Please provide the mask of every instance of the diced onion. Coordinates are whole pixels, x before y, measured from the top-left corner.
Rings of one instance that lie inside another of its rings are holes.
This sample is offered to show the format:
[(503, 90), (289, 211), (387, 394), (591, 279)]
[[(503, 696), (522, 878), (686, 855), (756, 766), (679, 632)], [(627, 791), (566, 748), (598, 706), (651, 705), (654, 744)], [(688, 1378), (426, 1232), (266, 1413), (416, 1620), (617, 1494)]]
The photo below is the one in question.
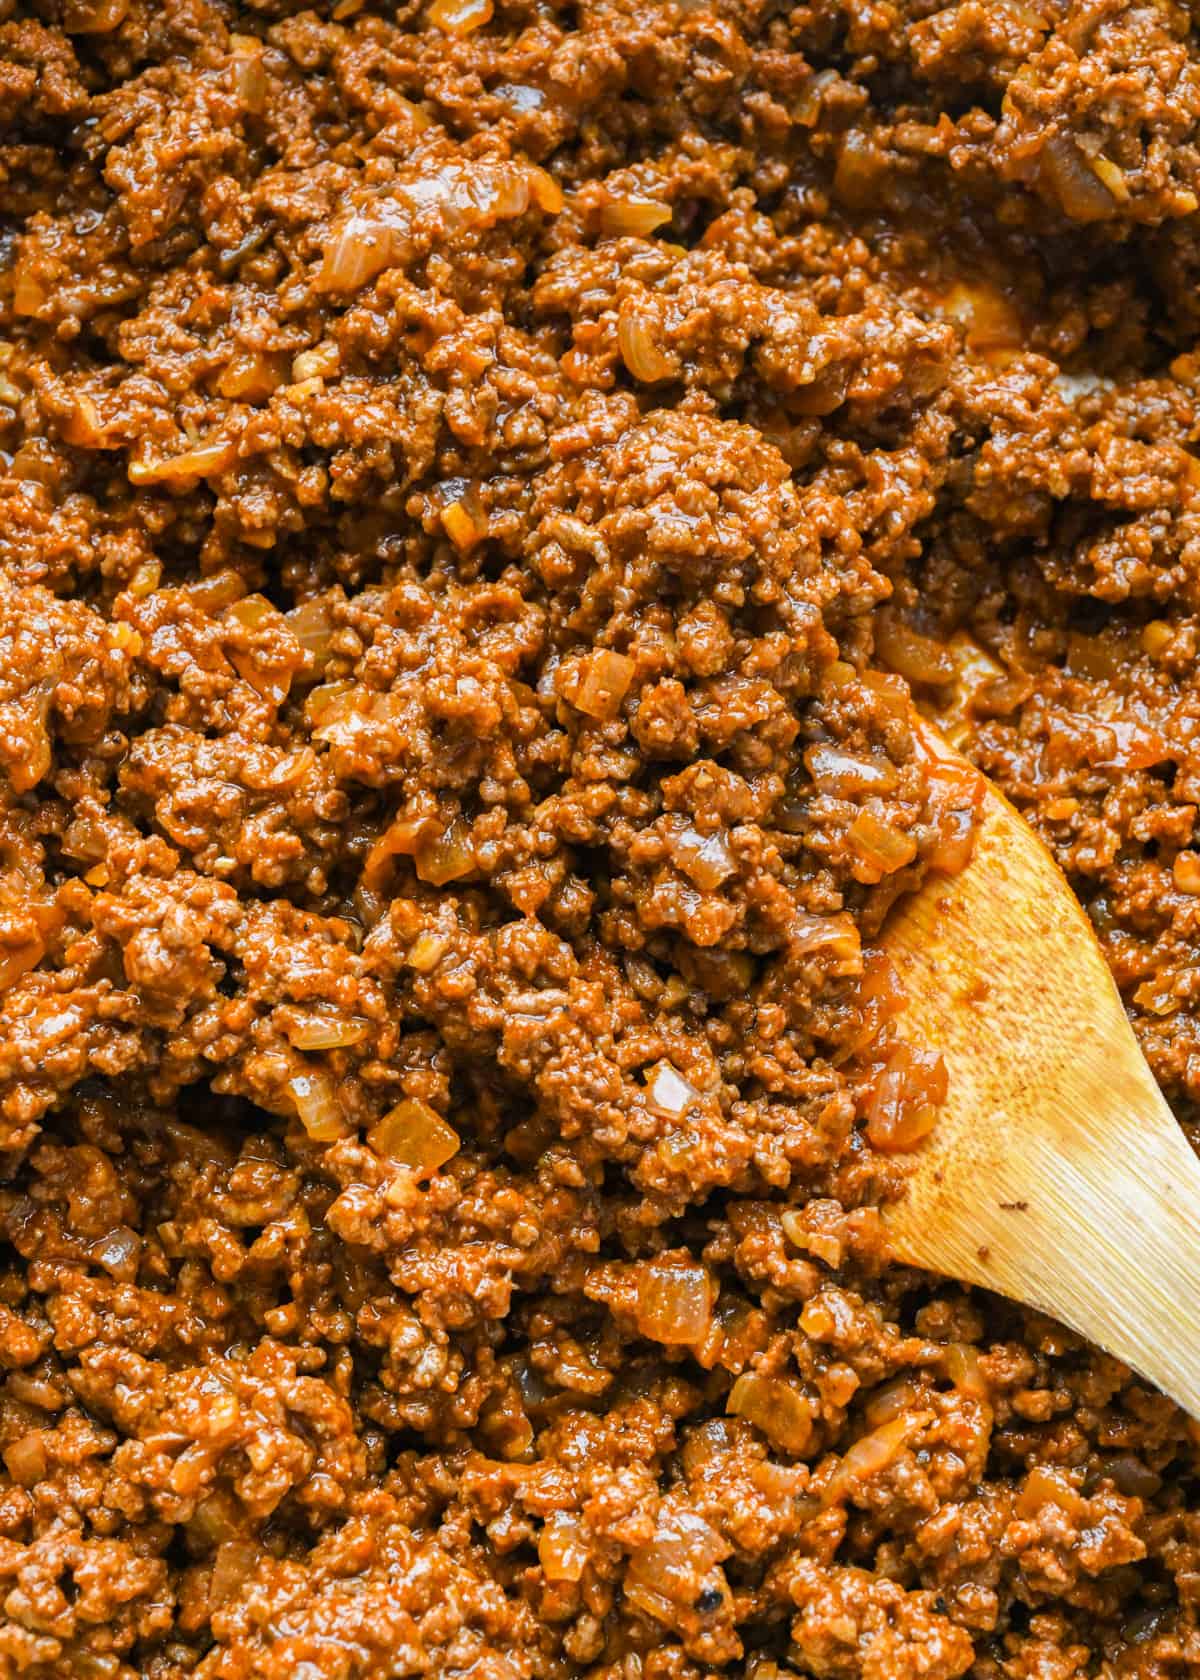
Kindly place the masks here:
[(850, 752), (831, 744), (816, 744), (804, 752), (804, 762), (819, 792), (845, 799), (860, 794), (882, 794), (892, 791), (898, 783), (897, 771), (892, 764)]
[(862, 685), (871, 691), (879, 708), (887, 715), (908, 721), (910, 709), (910, 693), (904, 680), (895, 674), (878, 670), (866, 670), (859, 675)]
[(906, 624), (893, 612), (885, 610), (878, 614), (875, 629), (876, 649), (883, 662), (911, 683), (940, 687), (953, 682), (956, 674), (955, 660), (945, 647)]
[(979, 1351), (973, 1344), (957, 1342), (946, 1345), (943, 1356), (943, 1363), (947, 1376), (957, 1391), (975, 1398), (986, 1398), (990, 1393), (990, 1386), (983, 1370)]
[[(243, 679), (262, 696), (276, 705), (281, 705), (290, 691), (291, 673), (266, 664), (257, 651), (234, 649), (229, 652), (230, 661)], [(289, 629), (282, 613), (265, 597), (255, 592), (237, 601), (228, 609), (228, 619), (251, 633), (267, 627), (276, 627), (281, 630)]]
[(647, 382), (655, 382), (674, 377), (678, 372), (678, 367), (673, 357), (664, 353), (655, 345), (646, 322), (631, 311), (623, 309), (618, 320), (618, 344), (623, 361), (630, 374), (636, 379)]
[(308, 654), (318, 675), (323, 672), (331, 656), (331, 645), (334, 629), (331, 606), (328, 599), (318, 597), (302, 603), (284, 615), (288, 629)]
[[(634, 1551), (629, 1561), (629, 1578), (670, 1602), (691, 1603), (697, 1583), (730, 1550), (720, 1536), (704, 1519), (689, 1511), (681, 1510), (659, 1519), (660, 1526), (650, 1542)], [(625, 1593), (629, 1596), (629, 1581)]]
[(911, 1149), (933, 1130), (937, 1117), (937, 1111), (946, 1098), (949, 1077), (941, 1053), (900, 1043), (893, 1047), (876, 1087), (867, 1115), (866, 1135), (874, 1147), (886, 1151), (901, 1151)]
[(878, 198), (881, 182), (886, 178), (887, 166), (883, 157), (865, 133), (851, 129), (843, 137), (834, 172), (834, 188), (839, 199), (852, 208), (863, 209), (872, 207)]
[(783, 1451), (798, 1455), (805, 1453), (811, 1445), (817, 1406), (795, 1383), (787, 1379), (747, 1371), (735, 1381), (725, 1406), (730, 1415), (742, 1417), (759, 1428), (772, 1444)]
[(321, 1071), (311, 1071), (295, 1075), (288, 1082), (288, 1090), (296, 1109), (297, 1114), (309, 1138), (316, 1142), (329, 1142), (344, 1135), (347, 1129), (345, 1119), (332, 1081)]
[(1043, 149), (1039, 164), (1038, 177), (1065, 214), (1073, 220), (1085, 223), (1108, 219), (1114, 214), (1118, 198), (1070, 136), (1059, 135), (1049, 141)]
[(128, 1225), (118, 1225), (90, 1246), (90, 1257), (113, 1276), (119, 1279), (136, 1273), (137, 1262), (142, 1246), (141, 1237)]
[(284, 1030), (293, 1047), (302, 1051), (312, 1051), (351, 1047), (360, 1042), (366, 1031), (365, 1023), (331, 1016), (325, 1017), (315, 1014), (288, 1022)]
[(698, 1091), (666, 1060), (656, 1064), (649, 1072), (646, 1079), (646, 1095), (648, 1107), (667, 1118), (678, 1119), (698, 1101)]
[(340, 367), (340, 350), (336, 343), (326, 338), (318, 344), (296, 354), (291, 365), (291, 378), (294, 383), (302, 383), (312, 379), (323, 379), (336, 374)]
[(21, 1486), (32, 1487), (44, 1479), (49, 1463), (44, 1432), (40, 1430), (29, 1430), (4, 1449), (2, 1456), (6, 1468), (13, 1481)]
[(847, 830), (847, 840), (862, 862), (875, 878), (896, 872), (911, 862), (917, 853), (917, 842), (910, 834), (886, 824), (868, 810), (862, 810)]
[(922, 1393), (921, 1383), (912, 1375), (901, 1375), (882, 1385), (871, 1393), (864, 1407), (864, 1415), (871, 1428), (875, 1429), (913, 1409)]
[(1056, 1506), (1076, 1522), (1086, 1516), (1087, 1503), (1062, 1470), (1047, 1466), (1038, 1466), (1030, 1471), (1017, 1497), (1016, 1508), (1018, 1516), (1028, 1519), (1034, 1517), (1046, 1505)]
[(899, 1415), (858, 1439), (847, 1451), (825, 1491), (822, 1503), (829, 1505), (855, 1491), (856, 1485), (871, 1479), (886, 1469), (900, 1457), (907, 1444), (910, 1423), (908, 1415)]
[(857, 972), (861, 964), (861, 943), (857, 928), (849, 914), (815, 915), (801, 909), (795, 909), (788, 926), (788, 949), (795, 955), (807, 955), (826, 950), (835, 959), (840, 973)]
[(555, 1512), (546, 1520), (538, 1540), (538, 1557), (547, 1580), (558, 1582), (578, 1582), (582, 1577), (589, 1558), (589, 1551), (583, 1527), (578, 1518), (566, 1512)]
[(367, 1141), (377, 1154), (399, 1166), (419, 1174), (430, 1174), (454, 1157), (461, 1145), (460, 1137), (429, 1104), (418, 1098), (406, 1098), (390, 1110), (367, 1134)]
[(420, 934), (410, 948), (406, 959), (407, 965), (420, 974), (431, 973), (443, 956), (448, 946), (448, 941), (444, 937), (427, 931)]
[(667, 1346), (689, 1346), (703, 1340), (712, 1325), (713, 1282), (706, 1268), (696, 1263), (655, 1261), (642, 1263), (638, 1268), (636, 1317), (639, 1331), (647, 1338)]
[(702, 891), (712, 892), (736, 869), (735, 861), (725, 834), (720, 831), (710, 834), (702, 834), (683, 818), (668, 830), (667, 848), (673, 861)]
[(616, 716), (636, 672), (635, 662), (626, 656), (607, 649), (598, 648), (582, 658), (569, 670), (564, 670), (562, 690), (566, 699), (579, 711), (598, 720), (609, 720)]
[(323, 261), (314, 282), (318, 291), (357, 291), (393, 264), (396, 245), (394, 230), (384, 222), (371, 220), (358, 212), (354, 212), (336, 228), (324, 250)]
[(237, 438), (214, 438), (169, 458), (130, 460), (127, 469), (128, 477), (136, 486), (167, 481), (183, 484), (190, 480), (204, 479), (219, 476), (237, 460), (238, 442)]
[(136, 599), (144, 599), (158, 588), (162, 575), (162, 564), (156, 559), (149, 559), (141, 562), (136, 568), (128, 583), (128, 590)]
[(469, 551), (481, 538), (485, 533), (477, 524), (470, 511), (463, 503), (455, 501), (441, 511), (441, 522), (447, 534), (461, 554)]
[(1173, 880), (1178, 889), (1188, 895), (1200, 895), (1200, 854), (1191, 850), (1179, 852), (1174, 860), (1172, 867)]
[(0, 992), (5, 991), (24, 975), (34, 969), (44, 956), (46, 948), (44, 940), (36, 932), (27, 939), (15, 945), (0, 946)]
[(230, 568), (225, 569), (186, 585), (180, 593), (199, 611), (212, 615), (236, 601), (246, 594), (245, 583), (239, 574)]
[(547, 214), (558, 214), (563, 209), (565, 200), (561, 186), (546, 170), (535, 166), (529, 172), (530, 189), (534, 200), (542, 211)]
[(436, 887), (470, 874), (476, 867), (476, 859), (469, 830), (461, 818), (456, 818), (445, 831), (421, 838), (415, 852), (415, 868), (420, 879)]
[(365, 692), (360, 685), (347, 681), (339, 681), (318, 686), (310, 692), (305, 702), (305, 718), (319, 738), (321, 730), (343, 720), (359, 707), (365, 697)]
[(254, 1541), (248, 1538), (226, 1540), (218, 1548), (209, 1584), (209, 1603), (215, 1606), (223, 1605), (245, 1587), (252, 1574), (260, 1556), (260, 1549)]
[(428, 20), (445, 33), (455, 35), (466, 35), (487, 24), (493, 16), (493, 0), (434, 0), (428, 11)]
[(658, 228), (671, 220), (672, 214), (671, 207), (655, 200), (644, 198), (626, 197), (611, 199), (599, 208), (599, 221), (602, 232), (615, 236), (630, 235), (646, 238)]

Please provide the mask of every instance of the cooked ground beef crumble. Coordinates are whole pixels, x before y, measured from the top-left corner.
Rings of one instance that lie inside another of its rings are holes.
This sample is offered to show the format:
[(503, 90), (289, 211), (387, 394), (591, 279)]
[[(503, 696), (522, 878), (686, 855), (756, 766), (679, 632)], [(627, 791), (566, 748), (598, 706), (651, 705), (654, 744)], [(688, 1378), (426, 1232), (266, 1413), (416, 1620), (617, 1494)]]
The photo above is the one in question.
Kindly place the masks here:
[(1115, 1361), (1036, 1314), (889, 1263), (879, 1209), (903, 1190), (905, 1153), (937, 1120), (937, 1047), (898, 1043), (879, 931), (893, 901), (969, 858), (976, 785), (928, 756), (910, 726), (914, 699), (1037, 825), (1090, 914), (1148, 1059), (1187, 1130), (1200, 1089), (1200, 7), (1163, 0), (578, 0), (328, 0), (0, 0), (0, 1676), (37, 1680), (790, 1680), (1170, 1680), (1200, 1673), (1200, 1429)]

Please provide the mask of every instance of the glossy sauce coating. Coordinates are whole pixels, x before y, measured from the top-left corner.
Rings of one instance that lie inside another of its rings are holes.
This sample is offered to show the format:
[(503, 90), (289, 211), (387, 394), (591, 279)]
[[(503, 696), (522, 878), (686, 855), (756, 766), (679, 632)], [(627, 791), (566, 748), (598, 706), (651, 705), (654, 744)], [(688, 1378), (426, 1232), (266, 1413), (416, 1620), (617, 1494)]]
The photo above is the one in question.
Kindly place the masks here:
[(1152, 1065), (1187, 1128), (1200, 1090), (1197, 328), (1200, 60), (1188, 7), (1109, 0), (824, 0), (785, 9), (733, 0), (292, 5), (280, 0), (0, 0), (0, 1675), (35, 1680), (702, 1680), (955, 1680), (1175, 1680), (1200, 1669), (1197, 1431), (1122, 1367), (1043, 1319), (888, 1263), (879, 1217), (945, 1088), (937, 1048), (896, 1039), (894, 982), (872, 945), (896, 896), (969, 858), (977, 787), (925, 755), (908, 726), (914, 696), (1020, 806), (1054, 849), (1093, 920)]

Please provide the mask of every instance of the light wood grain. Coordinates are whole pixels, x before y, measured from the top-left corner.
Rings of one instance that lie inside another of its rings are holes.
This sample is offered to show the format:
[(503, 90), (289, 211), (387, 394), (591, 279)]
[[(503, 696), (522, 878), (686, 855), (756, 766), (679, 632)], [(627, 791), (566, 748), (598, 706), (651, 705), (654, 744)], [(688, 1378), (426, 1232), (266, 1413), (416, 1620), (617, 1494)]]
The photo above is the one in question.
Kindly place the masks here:
[(906, 993), (899, 1028), (911, 1042), (939, 1046), (947, 1062), (950, 1091), (931, 1140), (916, 1158), (907, 1196), (887, 1213), (892, 1242), (900, 1258), (1041, 1308), (1117, 1356), (1191, 1412), (1200, 1417), (1200, 1170), (1146, 1064), (1086, 916), (1048, 852), (1016, 811), (989, 784), (974, 859), (959, 877), (934, 879), (896, 908), (883, 938)]

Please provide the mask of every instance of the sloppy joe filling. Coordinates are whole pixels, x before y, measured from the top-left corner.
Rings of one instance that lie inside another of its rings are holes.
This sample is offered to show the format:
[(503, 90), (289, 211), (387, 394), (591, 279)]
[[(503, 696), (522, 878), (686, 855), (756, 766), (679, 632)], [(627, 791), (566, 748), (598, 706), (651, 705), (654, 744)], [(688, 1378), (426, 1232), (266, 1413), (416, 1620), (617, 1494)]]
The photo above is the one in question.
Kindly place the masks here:
[(1041, 1316), (890, 1262), (882, 1218), (946, 1091), (938, 1045), (905, 1042), (879, 930), (896, 899), (969, 863), (980, 785), (913, 734), (916, 704), (1037, 826), (1090, 915), (1147, 1057), (1187, 1130), (1200, 1089), (1200, 412), (1200, 56), (1193, 11), (1174, 0), (811, 0), (546, 0), (0, 0), (0, 1677), (24, 1680), (1171, 1680), (1200, 1672), (1200, 1434), (1131, 1371)]

